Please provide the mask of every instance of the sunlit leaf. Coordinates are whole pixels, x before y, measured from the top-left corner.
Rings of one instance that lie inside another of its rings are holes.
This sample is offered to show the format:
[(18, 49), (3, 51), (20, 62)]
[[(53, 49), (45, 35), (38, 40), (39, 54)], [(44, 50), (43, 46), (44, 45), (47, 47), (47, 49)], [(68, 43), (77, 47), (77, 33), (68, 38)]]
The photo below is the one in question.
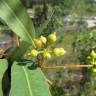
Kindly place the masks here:
[(13, 31), (14, 32), (18, 35), (24, 40), (30, 43), (32, 43), (33, 39), (35, 36), (35, 30), (31, 20), (28, 15), (25, 9), (20, 1), (21, 0), (0, 0), (0, 18), (6, 22), (6, 23)]
[(11, 87), (10, 96), (51, 96), (50, 93), (47, 82), (46, 83), (46, 79), (44, 75), (41, 70), (42, 69), (36, 68), (35, 69), (33, 65), (33, 68), (31, 65), (31, 68), (28, 68), (28, 66), (23, 66), (22, 64), (18, 65), (19, 64), (15, 62), (12, 67), (12, 71), (11, 76), (12, 80), (11, 78)]

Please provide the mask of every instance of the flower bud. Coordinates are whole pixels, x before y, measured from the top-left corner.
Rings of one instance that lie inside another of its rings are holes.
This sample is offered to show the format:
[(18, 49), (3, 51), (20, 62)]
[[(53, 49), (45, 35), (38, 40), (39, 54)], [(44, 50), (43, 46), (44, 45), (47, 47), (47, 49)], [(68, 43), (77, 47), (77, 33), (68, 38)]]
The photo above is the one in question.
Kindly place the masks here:
[(90, 56), (93, 56), (91, 57), (96, 58), (96, 54), (94, 50), (92, 50)]
[(41, 35), (40, 39), (44, 45), (45, 43), (46, 45), (47, 40), (46, 37), (42, 36)]
[(53, 51), (56, 56), (60, 56), (60, 49), (59, 48), (55, 48)]
[(62, 56), (67, 52), (62, 48), (55, 48), (53, 51), (56, 56)]
[(96, 73), (96, 68), (92, 68), (92, 72), (95, 73)]
[(44, 58), (47, 59), (51, 59), (51, 54), (47, 52), (46, 51), (43, 55)]
[(41, 48), (43, 45), (42, 41), (39, 39), (35, 39), (34, 42), (37, 48)]
[(40, 53), (36, 50), (35, 49), (31, 50), (31, 51), (30, 55), (34, 57), (35, 57)]
[(66, 52), (63, 48), (60, 48), (60, 56), (63, 56)]
[(52, 32), (54, 33), (51, 33), (48, 37), (49, 42), (51, 43), (56, 41), (56, 32)]

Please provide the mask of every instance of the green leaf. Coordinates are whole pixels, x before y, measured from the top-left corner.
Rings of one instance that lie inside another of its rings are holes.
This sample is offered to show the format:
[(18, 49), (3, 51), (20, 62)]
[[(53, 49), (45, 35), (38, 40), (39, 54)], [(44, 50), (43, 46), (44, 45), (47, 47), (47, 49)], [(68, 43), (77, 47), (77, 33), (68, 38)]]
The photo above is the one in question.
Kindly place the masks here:
[(33, 39), (35, 36), (35, 30), (30, 18), (29, 17), (24, 7), (20, 1), (21, 0), (0, 0), (0, 18), (4, 20), (6, 23), (12, 30), (14, 32), (18, 35), (24, 40), (32, 44), (33, 40)]
[(29, 69), (28, 66), (23, 66), (20, 64), (19, 66), (18, 63), (15, 62), (12, 67), (11, 76), (12, 80), (11, 78), (11, 87), (10, 96), (51, 96), (48, 85), (46, 81), (46, 79), (40, 68), (33, 68)]
[(30, 45), (30, 44), (23, 41), (20, 43), (20, 46), (16, 48), (14, 48), (10, 51), (9, 52), (8, 54), (10, 55), (8, 57), (9, 61), (13, 62), (12, 61), (20, 59), (24, 54), (27, 50)]
[(4, 74), (8, 67), (8, 65), (7, 60), (3, 59), (0, 59), (0, 96), (3, 96), (2, 87), (2, 79)]

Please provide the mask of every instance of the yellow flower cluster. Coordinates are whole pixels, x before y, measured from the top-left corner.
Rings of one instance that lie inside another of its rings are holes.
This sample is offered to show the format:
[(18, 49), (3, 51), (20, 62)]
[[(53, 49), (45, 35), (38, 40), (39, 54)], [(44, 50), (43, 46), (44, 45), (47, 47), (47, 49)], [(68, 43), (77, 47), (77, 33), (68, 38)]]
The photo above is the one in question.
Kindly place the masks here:
[[(51, 59), (53, 54), (53, 56), (62, 56), (67, 52), (62, 48), (55, 48), (50, 50), (49, 48), (44, 48), (44, 46), (48, 44), (53, 43), (57, 40), (56, 33), (57, 32), (54, 32), (50, 34), (47, 38), (43, 36), (39, 36), (41, 37), (37, 39), (34, 39), (34, 44), (35, 42), (36, 49), (32, 49), (28, 54), (28, 56), (36, 57), (37, 56), (40, 54), (45, 58), (43, 59)], [(36, 50), (39, 48), (43, 48), (42, 49), (41, 51)]]
[(38, 39), (34, 39), (34, 42), (37, 48), (41, 48), (42, 47), (46, 44), (47, 40), (46, 37), (42, 36)]
[(38, 48), (40, 48), (45, 47), (43, 46), (49, 43), (52, 43), (56, 41), (56, 32), (54, 32), (47, 37), (47, 38), (43, 36), (39, 36), (41, 37), (37, 39), (34, 39), (35, 46)]

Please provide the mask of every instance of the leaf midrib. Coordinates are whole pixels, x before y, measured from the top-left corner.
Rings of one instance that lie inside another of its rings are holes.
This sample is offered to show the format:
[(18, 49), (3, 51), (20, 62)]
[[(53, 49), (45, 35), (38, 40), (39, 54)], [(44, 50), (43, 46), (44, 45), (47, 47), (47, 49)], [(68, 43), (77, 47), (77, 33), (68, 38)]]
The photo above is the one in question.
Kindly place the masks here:
[(31, 88), (32, 89), (30, 85), (30, 83), (27, 71), (26, 70), (23, 65), (22, 69), (23, 68), (25, 74), (27, 85), (28, 83), (28, 88), (30, 96), (34, 96), (32, 94)]

